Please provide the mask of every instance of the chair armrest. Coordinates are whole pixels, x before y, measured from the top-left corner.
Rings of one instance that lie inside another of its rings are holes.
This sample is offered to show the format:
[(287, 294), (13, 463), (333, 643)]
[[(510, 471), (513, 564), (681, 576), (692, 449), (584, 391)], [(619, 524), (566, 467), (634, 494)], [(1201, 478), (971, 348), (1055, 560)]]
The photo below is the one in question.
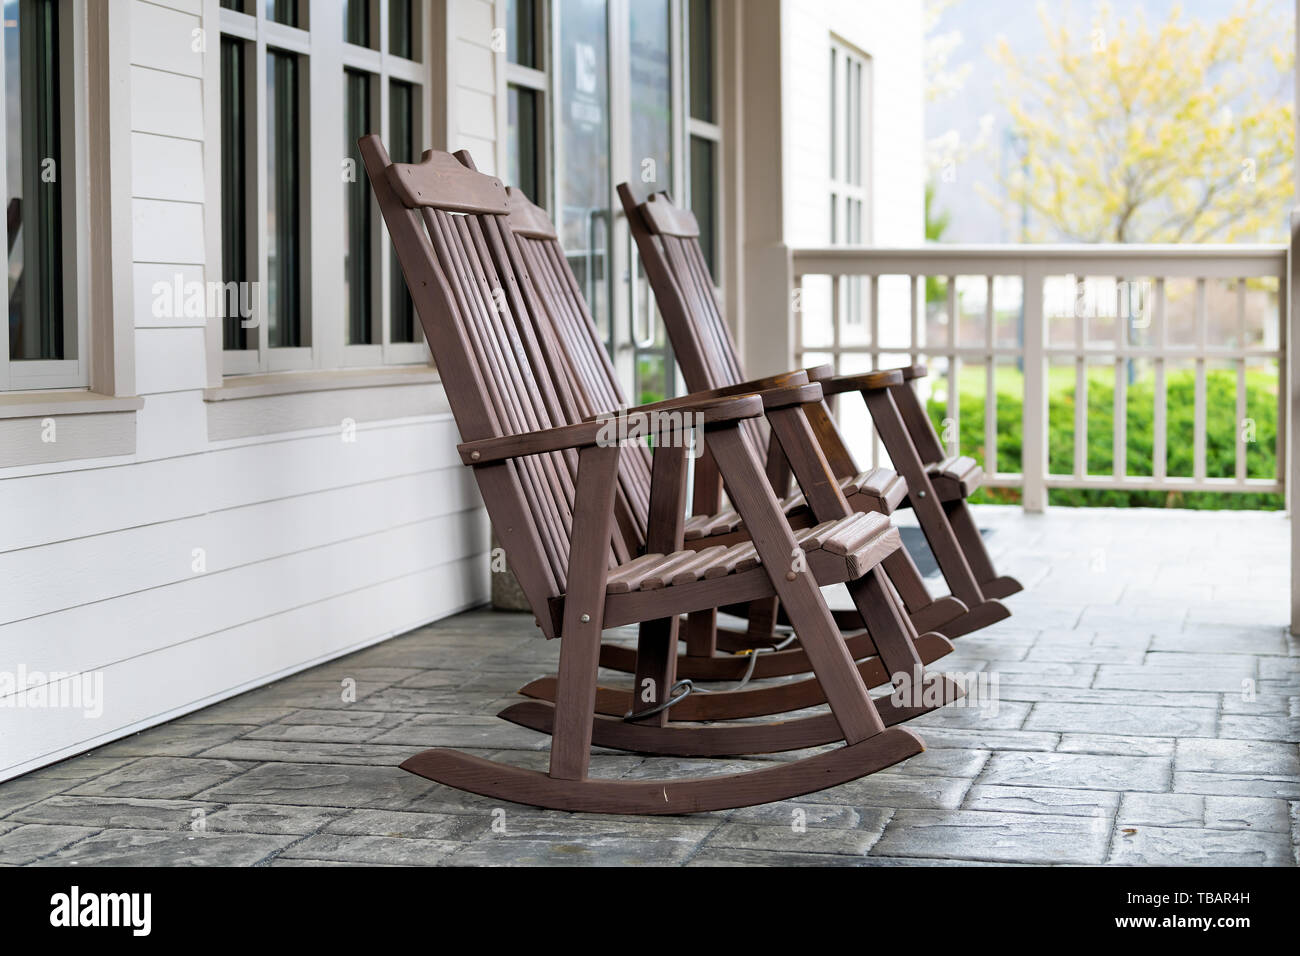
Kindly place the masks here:
[(838, 376), (820, 382), (824, 393), (830, 395), (853, 391), (875, 391), (902, 384), (904, 380), (901, 370), (893, 369), (850, 375)]
[(897, 369), (903, 376), (904, 381), (910, 381), (928, 376), (928, 368), (923, 364), (915, 364)]
[[(463, 464), (478, 466), (496, 463), (509, 459), (602, 444), (617, 444), (625, 436), (650, 437), (680, 435), (683, 423), (677, 416), (661, 417), (640, 407), (605, 415), (601, 419), (518, 434), (477, 440), (457, 445)], [(681, 411), (699, 414), (705, 426), (718, 426), (760, 416), (764, 410), (760, 397), (747, 395), (707, 399), (667, 411)]]
[[(673, 410), (711, 399), (750, 395), (775, 389), (781, 389), (805, 385), (808, 380), (803, 369), (714, 389), (697, 391), (652, 403), (632, 407), (628, 410), (643, 411)], [(596, 419), (600, 413), (586, 417), (588, 421)]]

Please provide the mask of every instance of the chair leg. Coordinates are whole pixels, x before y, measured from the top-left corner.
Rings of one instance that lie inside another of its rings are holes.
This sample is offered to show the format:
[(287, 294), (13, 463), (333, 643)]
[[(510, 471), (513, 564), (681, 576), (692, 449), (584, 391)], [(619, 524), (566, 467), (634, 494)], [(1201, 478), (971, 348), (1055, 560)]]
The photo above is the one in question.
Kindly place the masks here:
[[(649, 709), (666, 700), (676, 679), (678, 616), (642, 622), (639, 632), (632, 710)], [(665, 727), (669, 718), (668, 710), (644, 719), (649, 723)]]
[(1014, 578), (997, 574), (978, 528), (964, 498), (944, 503), (944, 509), (962, 550), (986, 597), (997, 599), (1019, 592), (1023, 588)]
[(909, 500), (952, 594), (972, 609), (985, 602), (985, 598), (959, 544), (940, 502), (935, 494), (925, 468), (904, 426), (898, 409), (888, 390), (862, 392), (874, 422), (891, 460), (907, 483)]

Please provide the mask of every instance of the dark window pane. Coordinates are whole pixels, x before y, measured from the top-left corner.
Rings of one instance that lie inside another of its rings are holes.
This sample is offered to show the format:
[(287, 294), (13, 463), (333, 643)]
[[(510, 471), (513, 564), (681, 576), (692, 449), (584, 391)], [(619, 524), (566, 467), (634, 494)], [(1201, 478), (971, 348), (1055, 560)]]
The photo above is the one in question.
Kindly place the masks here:
[(558, 88), (555, 93), (557, 154), (568, 158), (555, 172), (555, 217), (563, 247), (591, 309), (598, 328), (607, 336), (611, 325), (611, 288), (607, 265), (610, 240), (610, 192), (609, 144), (610, 128), (609, 75), (607, 59), (607, 3), (602, 0), (560, 3), (556, 25), (558, 36), (557, 49), (564, 51), (553, 71)]
[(12, 360), (45, 360), (75, 357), (75, 336), (65, 342), (63, 306), (63, 209), (61, 184), (67, 171), (62, 168), (60, 127), (59, 24), (57, 0), (28, 0), (4, 5), (5, 78), (7, 137), (7, 224), (9, 283), (9, 353)]
[(299, 150), (299, 136), (301, 125), (299, 102), (299, 63), (294, 55), (271, 50), (267, 57), (267, 222), (268, 264), (267, 289), (269, 342), (272, 347), (294, 347), (303, 345), (301, 322), (301, 291), (302, 277), (300, 223), (301, 202), (299, 192), (303, 171)]
[(668, 0), (640, 0), (629, 6), (630, 61), (630, 131), (632, 168), (627, 172), (630, 181), (641, 183), (643, 192), (667, 189), (672, 184), (671, 155), (672, 128), (670, 62), (670, 20)]
[[(416, 160), (414, 134), (415, 105), (412, 85), (398, 81), (390, 81), (389, 156), (395, 162), (412, 162)], [(416, 342), (415, 309), (404, 280), (401, 268), (390, 241), (391, 277), (390, 304), (390, 343)]]
[(689, 31), (690, 109), (692, 117), (708, 122), (714, 122), (713, 32), (713, 0), (689, 0)]
[(251, 11), (248, 8), (249, 0), (220, 0), (220, 7), (247, 14)]
[(418, 29), (412, 0), (389, 0), (389, 53), (408, 59), (420, 60), (418, 41), (416, 34)]
[(539, 39), (541, 34), (537, 22), (538, 4), (533, 0), (507, 0), (506, 30), (507, 56), (509, 62), (536, 69), (540, 68)]
[(252, 348), (256, 345), (255, 330), (243, 326), (254, 305), (248, 284), (248, 210), (250, 201), (247, 160), (247, 124), (246, 47), (243, 41), (229, 37), (222, 37), (220, 54), (221, 74), (221, 158), (222, 194), (221, 198), (224, 301), (223, 348), (229, 350)]
[(541, 175), (540, 95), (539, 91), (513, 86), (508, 87), (507, 168), (507, 183), (519, 189), (530, 199), (539, 205), (542, 201), (539, 188)]
[(690, 184), (691, 208), (699, 226), (701, 248), (716, 283), (716, 209), (715, 186), (715, 143), (698, 137), (691, 137), (691, 173)]
[(378, 340), (372, 329), (373, 301), (372, 297), (371, 194), (357, 144), (359, 138), (373, 131), (371, 117), (371, 97), (372, 77), (368, 74), (348, 69), (345, 73), (345, 149), (353, 161), (356, 173), (352, 181), (344, 183), (346, 225), (345, 229), (344, 300), (345, 323), (348, 344), (370, 344)]
[(368, 47), (372, 46), (371, 33), (371, 21), (373, 0), (343, 0), (344, 38), (347, 43)]
[(305, 27), (305, 23), (300, 23), (299, 0), (266, 0), (266, 15), (268, 19), (293, 27)]

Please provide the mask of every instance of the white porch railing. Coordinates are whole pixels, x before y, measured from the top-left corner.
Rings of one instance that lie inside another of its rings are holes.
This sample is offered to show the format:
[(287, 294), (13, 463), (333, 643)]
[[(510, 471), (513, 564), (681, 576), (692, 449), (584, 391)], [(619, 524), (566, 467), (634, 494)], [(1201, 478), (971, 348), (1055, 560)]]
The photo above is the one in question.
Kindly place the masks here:
[[(1050, 488), (1283, 493), (1285, 486), (1287, 399), (1287, 246), (1016, 245), (988, 246), (935, 245), (915, 248), (828, 247), (793, 250), (796, 364), (834, 363), (842, 373), (923, 361), (930, 366), (930, 395), (947, 401), (944, 438), (951, 454), (978, 452), (960, 447), (962, 368), (982, 368), (984, 468), (988, 487), (1020, 487), (1026, 510), (1042, 511)], [(1235, 369), (1235, 466), (1231, 474), (1211, 474), (1207, 466), (1208, 372)], [(1194, 374), (1190, 474), (1169, 474), (1170, 412), (1167, 390), (1170, 374), (1185, 368)], [(1129, 474), (1127, 423), (1130, 385), (1140, 373), (1151, 389), (1152, 463), (1149, 474)], [(1073, 381), (1073, 466), (1064, 474), (1048, 468), (1050, 381)], [(1247, 447), (1260, 438), (1246, 408), (1252, 386), (1277, 395), (1276, 468), (1273, 474), (1250, 474)], [(1019, 463), (998, 462), (998, 377), (1023, 374), (1022, 450)], [(1088, 388), (1101, 375), (1114, 382), (1109, 467), (1105, 475), (1090, 472)], [(927, 277), (937, 281), (941, 296), (927, 296)], [(877, 460), (881, 449), (873, 440), (872, 457)]]

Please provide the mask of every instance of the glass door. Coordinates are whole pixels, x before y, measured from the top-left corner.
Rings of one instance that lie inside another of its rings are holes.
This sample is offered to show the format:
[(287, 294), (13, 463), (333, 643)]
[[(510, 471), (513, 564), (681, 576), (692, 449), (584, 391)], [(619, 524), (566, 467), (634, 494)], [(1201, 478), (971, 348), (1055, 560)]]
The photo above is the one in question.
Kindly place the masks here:
[(638, 196), (665, 189), (681, 197), (678, 131), (673, 119), (681, 92), (679, 55), (672, 37), (680, 36), (680, 3), (675, 0), (556, 0), (554, 52), (558, 82), (555, 100), (556, 211), (562, 242), (613, 359), (629, 401), (640, 404), (677, 394), (677, 373), (667, 336), (642, 270), (615, 189), (620, 182), (629, 182)]

